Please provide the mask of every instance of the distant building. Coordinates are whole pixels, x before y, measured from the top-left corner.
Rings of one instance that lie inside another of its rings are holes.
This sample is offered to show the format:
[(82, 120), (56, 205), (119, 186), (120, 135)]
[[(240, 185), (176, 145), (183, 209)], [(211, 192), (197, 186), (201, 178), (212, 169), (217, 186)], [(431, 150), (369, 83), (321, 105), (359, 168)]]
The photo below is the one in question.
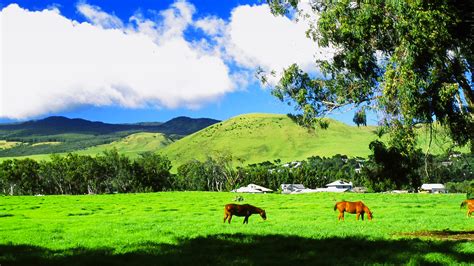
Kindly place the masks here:
[(353, 186), (352, 182), (346, 182), (342, 180), (338, 180), (326, 185), (327, 189), (325, 190), (328, 192), (344, 192), (352, 190)]
[(273, 192), (273, 190), (254, 184), (250, 184), (247, 186), (232, 190), (231, 192), (244, 193), (264, 193)]
[(282, 193), (287, 194), (296, 193), (300, 193), (306, 189), (303, 184), (281, 184)]
[(437, 193), (446, 193), (448, 192), (443, 184), (423, 184), (421, 187), (420, 192)]
[(352, 190), (352, 182), (347, 183), (341, 180), (338, 180), (326, 185), (326, 188), (319, 188), (313, 189), (305, 188), (304, 185), (300, 184), (283, 184), (281, 185), (282, 193), (287, 194), (311, 193), (320, 192), (344, 192)]

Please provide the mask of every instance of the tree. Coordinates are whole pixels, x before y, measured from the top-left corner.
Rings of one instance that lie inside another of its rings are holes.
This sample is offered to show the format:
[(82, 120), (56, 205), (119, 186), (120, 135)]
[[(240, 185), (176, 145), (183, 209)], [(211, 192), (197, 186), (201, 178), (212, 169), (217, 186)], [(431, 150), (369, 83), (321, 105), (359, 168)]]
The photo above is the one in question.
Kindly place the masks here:
[(353, 121), (358, 127), (361, 125), (367, 126), (366, 119), (366, 114), (364, 109), (361, 109), (354, 114)]
[(166, 157), (149, 152), (147, 152), (139, 155), (141, 156), (134, 162), (135, 174), (134, 174), (137, 184), (138, 190), (151, 191), (162, 191), (170, 187), (169, 178), (170, 180), (171, 175), (169, 171), (172, 166), (170, 161)]
[(421, 186), (420, 176), (415, 170), (421, 166), (420, 160), (421, 152), (407, 155), (396, 147), (388, 147), (383, 143), (379, 141), (375, 141), (370, 144), (370, 149), (374, 152), (370, 157), (370, 163), (363, 170), (367, 178), (367, 186), (372, 190), (377, 192), (396, 189), (404, 189), (408, 188), (417, 189)]
[[(417, 123), (431, 124), (436, 120), (448, 130), (452, 138), (460, 145), (470, 144), (474, 152), (474, 38), (472, 16), (474, 9), (474, 2), (458, 0), (408, 1), (344, 1), (310, 1), (312, 9), (320, 15), (318, 23), (310, 25), (307, 35), (324, 47), (333, 47), (335, 52), (333, 60), (317, 62), (324, 77), (316, 78), (303, 71), (296, 65), (288, 66), (278, 84), (273, 90), (273, 94), (281, 100), (294, 104), (299, 120), (311, 128), (320, 117), (348, 105), (360, 106), (364, 105), (382, 114), (381, 124), (385, 125), (391, 137), (406, 148), (400, 152), (413, 151), (415, 146), (414, 127)], [(298, 9), (298, 0), (266, 0), (274, 14), (291, 16), (293, 11)]]

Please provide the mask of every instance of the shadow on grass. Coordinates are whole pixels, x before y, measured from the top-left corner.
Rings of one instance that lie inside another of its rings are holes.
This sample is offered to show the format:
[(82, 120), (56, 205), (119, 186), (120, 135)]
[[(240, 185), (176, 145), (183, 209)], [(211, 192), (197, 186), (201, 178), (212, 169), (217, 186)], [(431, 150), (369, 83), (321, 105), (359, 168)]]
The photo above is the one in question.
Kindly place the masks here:
[[(175, 245), (146, 242), (136, 246), (126, 247), (134, 250), (124, 254), (116, 254), (113, 249), (94, 249), (78, 248), (62, 250), (52, 250), (34, 246), (22, 245), (0, 245), (0, 265), (7, 265), (176, 265), (273, 265), (358, 264), (403, 264), (407, 263), (422, 264), (456, 264), (461, 263), (468, 264), (474, 262), (474, 253), (461, 253), (456, 246), (464, 242), (454, 241), (426, 241), (418, 239), (388, 240), (369, 240), (362, 238), (340, 238), (310, 239), (292, 236), (270, 235), (265, 236), (236, 234), (226, 234), (182, 240)], [(429, 254), (434, 254), (435, 259), (428, 259)]]

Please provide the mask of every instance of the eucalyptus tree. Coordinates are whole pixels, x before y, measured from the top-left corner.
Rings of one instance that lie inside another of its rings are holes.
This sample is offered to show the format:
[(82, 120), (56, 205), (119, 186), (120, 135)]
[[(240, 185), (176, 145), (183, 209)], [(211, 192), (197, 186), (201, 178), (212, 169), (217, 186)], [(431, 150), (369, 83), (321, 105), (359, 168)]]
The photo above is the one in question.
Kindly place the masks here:
[[(395, 147), (407, 154), (415, 150), (416, 138), (415, 126), (420, 123), (431, 125), (436, 121), (445, 127), (457, 145), (465, 145), (470, 142), (472, 151), (474, 146), (474, 58), (473, 54), (474, 48), (474, 1), (452, 0), (412, 1), (384, 1), (380, 0), (366, 1), (309, 1), (312, 11), (320, 19), (309, 25), (307, 36), (323, 47), (331, 47), (335, 50), (332, 60), (314, 62), (323, 74), (318, 77), (305, 72), (296, 64), (289, 66), (285, 70), (279, 82), (273, 89), (273, 94), (283, 101), (294, 104), (299, 122), (312, 127), (324, 116), (330, 112), (348, 106), (367, 107), (381, 114), (379, 123), (386, 127), (391, 137), (390, 145)], [(304, 11), (298, 0), (266, 0), (275, 15), (293, 16)]]

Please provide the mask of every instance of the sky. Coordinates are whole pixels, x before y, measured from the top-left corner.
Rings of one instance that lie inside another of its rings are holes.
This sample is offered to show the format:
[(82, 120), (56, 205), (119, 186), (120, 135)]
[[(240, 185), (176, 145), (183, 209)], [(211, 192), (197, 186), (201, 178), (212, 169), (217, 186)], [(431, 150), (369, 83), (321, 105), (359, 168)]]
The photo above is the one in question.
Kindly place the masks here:
[[(68, 1), (22, 0), (18, 1), (1, 1), (0, 6), (0, 57), (0, 122), (22, 121), (55, 115), (114, 123), (129, 123), (147, 121), (166, 121), (176, 116), (205, 117), (223, 120), (244, 113), (290, 113), (294, 109), (271, 95), (270, 87), (276, 84), (279, 75), (286, 66), (296, 63), (306, 71), (317, 74), (318, 70), (314, 63), (316, 59), (330, 59), (334, 51), (330, 48), (322, 48), (305, 36), (307, 25), (317, 19), (317, 13), (299, 21), (289, 17), (276, 17), (272, 15), (264, 1), (227, 0), (223, 1), (208, 0), (184, 1), (145, 0), (123, 1), (110, 0)], [(254, 77), (258, 68), (268, 72), (275, 71), (276, 77), (271, 77), (267, 86), (263, 85)], [(352, 124), (353, 112), (345, 112), (330, 117)], [(309, 5), (302, 0), (301, 10), (309, 11)], [(375, 118), (368, 116), (368, 124), (376, 124)]]

